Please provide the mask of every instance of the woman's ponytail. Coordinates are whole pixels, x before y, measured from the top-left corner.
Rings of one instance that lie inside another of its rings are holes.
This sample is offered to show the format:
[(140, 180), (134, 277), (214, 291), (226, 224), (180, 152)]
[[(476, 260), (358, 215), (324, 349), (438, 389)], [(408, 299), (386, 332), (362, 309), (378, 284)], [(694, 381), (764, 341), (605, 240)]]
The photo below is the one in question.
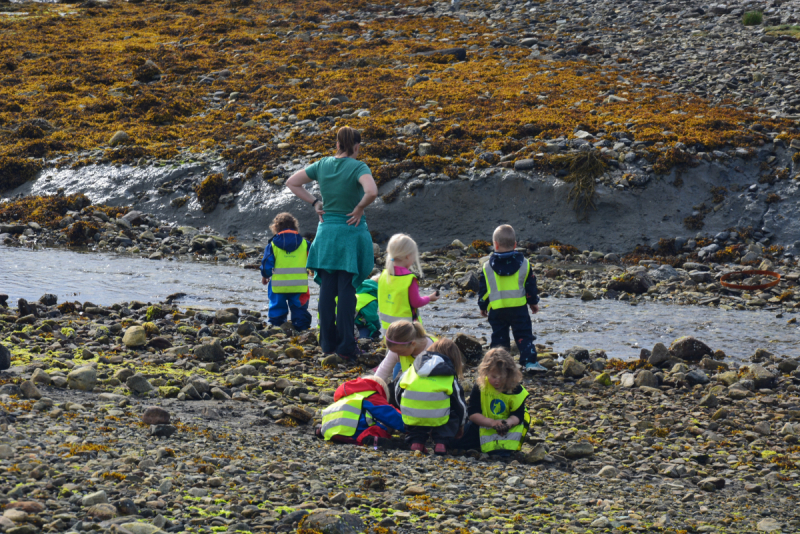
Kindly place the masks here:
[(352, 156), (355, 150), (355, 145), (360, 144), (361, 140), (360, 132), (350, 127), (345, 127), (339, 128), (337, 135), (337, 147), (339, 152), (343, 152), (348, 156)]

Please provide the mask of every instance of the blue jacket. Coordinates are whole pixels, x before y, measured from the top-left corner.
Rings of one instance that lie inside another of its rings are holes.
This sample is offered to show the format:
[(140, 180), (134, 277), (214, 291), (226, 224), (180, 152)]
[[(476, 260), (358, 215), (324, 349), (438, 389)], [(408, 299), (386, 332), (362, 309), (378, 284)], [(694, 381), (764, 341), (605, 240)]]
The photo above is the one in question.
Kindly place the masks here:
[(273, 243), (279, 248), (287, 252), (291, 252), (299, 248), (304, 239), (299, 234), (290, 232), (282, 232), (272, 237), (265, 249), (260, 268), (261, 275), (265, 278), (272, 278), (272, 270), (275, 265), (275, 259), (271, 245)]
[[(514, 251), (499, 253), (492, 253), (489, 259), (490, 265), (495, 272), (501, 276), (509, 276), (517, 273), (522, 266), (525, 258), (521, 252)], [(532, 267), (529, 261), (529, 273), (525, 284), (526, 298), (527, 305), (534, 305), (539, 303), (537, 280), (532, 271)], [(478, 295), (479, 300), (478, 303), (481, 310), (488, 309), (489, 299), (484, 300), (484, 296), (488, 294), (488, 289), (485, 276), (482, 272), (479, 277), (480, 281), (480, 285)]]

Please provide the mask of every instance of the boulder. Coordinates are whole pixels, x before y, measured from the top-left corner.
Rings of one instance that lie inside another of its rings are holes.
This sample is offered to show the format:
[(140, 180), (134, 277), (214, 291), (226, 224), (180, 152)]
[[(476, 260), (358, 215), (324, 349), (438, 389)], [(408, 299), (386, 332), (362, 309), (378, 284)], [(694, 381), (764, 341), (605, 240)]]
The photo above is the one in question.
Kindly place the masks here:
[(303, 524), (303, 528), (313, 532), (321, 532), (324, 534), (357, 534), (366, 530), (363, 522), (359, 517), (355, 515), (334, 510), (319, 510), (307, 516)]
[(778, 364), (778, 368), (782, 373), (786, 374), (790, 374), (794, 371), (800, 366), (800, 362), (796, 360), (790, 359), (785, 359)]
[(195, 357), (201, 361), (208, 362), (219, 362), (225, 360), (225, 352), (218, 339), (212, 343), (198, 346), (194, 351)]
[(667, 348), (664, 344), (659, 342), (660, 343), (656, 343), (648, 359), (648, 363), (654, 367), (658, 367), (667, 362), (671, 358), (671, 354)]
[(154, 390), (155, 389), (150, 383), (145, 376), (139, 373), (136, 373), (125, 381), (126, 385), (135, 395), (144, 395)]
[(478, 293), (480, 286), (480, 280), (478, 276), (474, 271), (470, 271), (462, 277), (456, 281), (456, 284), (460, 289), (472, 291)]
[(777, 376), (760, 365), (756, 364), (749, 367), (747, 377), (752, 380), (756, 389), (771, 389), (777, 384)]
[(147, 336), (145, 328), (141, 326), (131, 326), (126, 330), (122, 340), (124, 345), (130, 348), (135, 348), (144, 346), (147, 342)]
[(562, 366), (562, 372), (563, 376), (571, 378), (579, 378), (583, 376), (586, 370), (586, 366), (571, 357), (570, 357), (565, 359)]
[(0, 371), (6, 370), (10, 368), (11, 364), (11, 353), (9, 349), (4, 345), (0, 344)]
[(568, 446), (565, 451), (564, 455), (570, 459), (577, 459), (589, 457), (593, 456), (594, 452), (594, 448), (591, 443), (585, 441), (581, 441), (583, 442), (574, 443)]
[(638, 294), (645, 293), (648, 289), (654, 285), (653, 281), (644, 273), (639, 272), (634, 274), (627, 273), (616, 279), (611, 279), (605, 287), (610, 290)]
[(598, 476), (604, 478), (617, 478), (620, 472), (614, 466), (606, 465), (598, 472)]
[(43, 398), (41, 393), (36, 386), (32, 380), (26, 380), (20, 384), (20, 389), (24, 398), (37, 400)]
[(67, 377), (67, 388), (85, 391), (92, 391), (97, 383), (97, 376), (96, 369), (91, 366), (85, 366), (72, 370)]
[(670, 352), (676, 357), (688, 361), (700, 361), (706, 355), (713, 355), (713, 351), (704, 343), (691, 336), (684, 336), (672, 342), (669, 348)]
[(218, 324), (224, 324), (237, 323), (238, 319), (238, 315), (229, 310), (221, 309), (223, 310), (217, 310), (215, 314), (215, 318)]
[(710, 380), (708, 376), (701, 370), (697, 369), (691, 371), (685, 375), (685, 381), (691, 386), (707, 384)]
[(460, 350), (466, 361), (479, 361), (483, 356), (483, 351), (481, 342), (476, 338), (466, 334), (460, 333), (455, 336), (454, 342)]
[(146, 408), (141, 418), (143, 423), (150, 425), (158, 425), (169, 424), (170, 420), (170, 416), (169, 412), (159, 407), (152, 406), (147, 408)]
[(658, 379), (648, 370), (642, 370), (636, 375), (635, 382), (636, 387), (651, 387), (653, 388), (658, 387)]

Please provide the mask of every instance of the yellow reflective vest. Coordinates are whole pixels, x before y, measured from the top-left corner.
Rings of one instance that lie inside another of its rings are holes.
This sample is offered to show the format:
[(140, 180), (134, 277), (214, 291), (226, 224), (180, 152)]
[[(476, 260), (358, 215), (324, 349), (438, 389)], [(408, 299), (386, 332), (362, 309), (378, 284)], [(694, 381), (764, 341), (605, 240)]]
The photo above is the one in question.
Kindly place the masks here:
[(529, 262), (525, 258), (518, 272), (513, 275), (507, 276), (501, 276), (494, 272), (489, 261), (484, 262), (483, 272), (487, 283), (488, 293), (482, 298), (489, 301), (488, 310), (524, 306), (526, 305), (526, 300), (525, 283), (527, 279), (529, 271)]
[[(483, 416), (495, 420), (505, 420), (515, 411), (524, 405), (525, 400), (528, 396), (527, 390), (523, 387), (521, 392), (515, 395), (501, 393), (489, 384), (488, 379), (481, 390), (481, 408)], [(515, 451), (520, 450), (522, 442), (527, 432), (525, 423), (530, 424), (530, 417), (526, 408), (523, 421), (509, 429), (505, 435), (501, 435), (492, 428), (480, 427), (479, 431), (481, 450), (484, 454), (494, 450), (506, 450)]]
[(450, 396), (453, 392), (454, 376), (441, 376), (425, 377), (417, 374), (415, 367), (412, 364), (399, 380), (399, 387), (404, 390), (400, 400), (400, 405), (403, 422), (407, 425), (436, 427), (444, 424), (449, 420), (450, 412)]
[[(356, 293), (356, 316), (366, 306), (378, 298), (368, 293)], [(336, 299), (338, 305), (338, 295)]]
[[(399, 355), (398, 359), (401, 365), (401, 371), (404, 372), (408, 370), (413, 364), (415, 357), (410, 355)], [(439, 339), (434, 336), (429, 335), (428, 337), (434, 344)]]
[(383, 328), (388, 328), (392, 322), (402, 320), (406, 320), (410, 322), (414, 320), (415, 311), (411, 306), (408, 296), (408, 292), (412, 283), (416, 278), (415, 274), (397, 275), (390, 276), (388, 270), (384, 269), (378, 281), (378, 299), (379, 315)]
[(271, 281), (271, 285), (273, 293), (306, 293), (308, 290), (308, 275), (306, 267), (307, 261), (307, 250), (308, 244), (304, 238), (301, 244), (295, 251), (287, 252), (274, 244), (271, 244), (274, 257), (275, 257), (275, 264)]
[[(362, 410), (363, 400), (374, 394), (374, 391), (366, 391), (362, 392), (357, 392), (342, 398), (334, 403), (323, 411), (322, 424), (321, 430), (325, 440), (330, 440), (333, 436), (338, 435), (349, 437), (353, 436), (357, 429)], [(375, 423), (369, 413), (365, 414), (368, 426), (372, 426)]]

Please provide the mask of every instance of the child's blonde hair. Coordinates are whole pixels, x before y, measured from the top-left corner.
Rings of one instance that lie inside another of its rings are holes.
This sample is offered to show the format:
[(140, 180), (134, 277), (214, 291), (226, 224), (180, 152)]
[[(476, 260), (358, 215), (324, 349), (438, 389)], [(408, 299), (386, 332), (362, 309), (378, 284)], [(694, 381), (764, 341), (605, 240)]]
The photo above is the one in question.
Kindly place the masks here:
[(463, 378), (463, 364), (462, 353), (456, 344), (451, 340), (447, 338), (441, 338), (428, 348), (428, 352), (436, 352), (448, 357), (451, 361), (455, 370), (457, 378)]
[(388, 328), (385, 337), (385, 343), (388, 350), (395, 352), (397, 348), (400, 348), (415, 341), (415, 340), (427, 337), (427, 333), (421, 323), (415, 322), (411, 322), (404, 320), (394, 321)]
[(496, 228), (493, 234), (493, 242), (499, 247), (507, 250), (512, 249), (516, 246), (516, 237), (514, 229), (511, 225), (501, 225)]
[(396, 259), (404, 257), (413, 254), (414, 258), (413, 267), (416, 267), (417, 272), (421, 277), (422, 271), (419, 260), (419, 254), (417, 244), (411, 237), (406, 234), (395, 234), (390, 239), (387, 246), (387, 253), (386, 268), (390, 277), (394, 276), (395, 272), (394, 268)]
[(501, 388), (501, 393), (506, 393), (510, 392), (518, 385), (522, 382), (523, 376), (517, 365), (510, 354), (504, 348), (495, 348), (488, 351), (482, 360), (477, 371), (477, 383), (479, 388), (483, 389), (487, 383), (487, 376), (491, 371), (495, 371), (503, 376), (503, 380)]

